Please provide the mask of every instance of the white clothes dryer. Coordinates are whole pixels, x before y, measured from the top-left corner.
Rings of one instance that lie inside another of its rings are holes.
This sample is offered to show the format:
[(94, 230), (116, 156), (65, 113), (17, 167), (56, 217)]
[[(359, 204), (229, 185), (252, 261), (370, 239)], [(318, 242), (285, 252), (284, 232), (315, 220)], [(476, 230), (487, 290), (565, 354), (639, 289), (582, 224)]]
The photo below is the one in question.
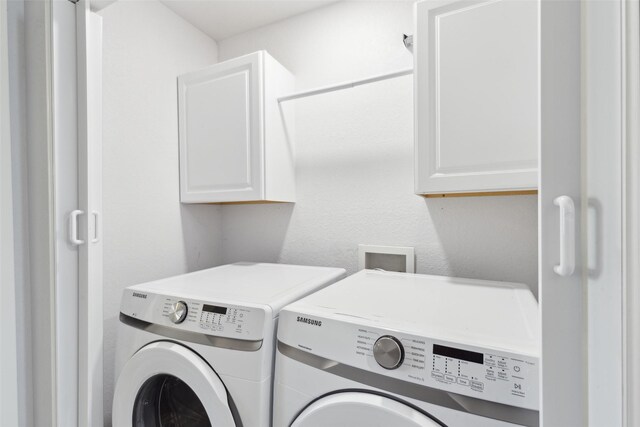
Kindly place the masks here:
[(272, 387), (276, 324), (281, 307), (345, 277), (344, 269), (271, 264), (236, 263), (130, 287), (123, 292), (116, 359), (117, 380), (114, 395), (112, 420), (115, 427), (158, 427), (162, 426), (221, 427), (268, 427), (271, 422)]
[(435, 426), (470, 427), (539, 426), (539, 346), (538, 303), (526, 285), (424, 275), (364, 270), (284, 308), (280, 316), (275, 376), (274, 427), (363, 427), (368, 426), (419, 427)]

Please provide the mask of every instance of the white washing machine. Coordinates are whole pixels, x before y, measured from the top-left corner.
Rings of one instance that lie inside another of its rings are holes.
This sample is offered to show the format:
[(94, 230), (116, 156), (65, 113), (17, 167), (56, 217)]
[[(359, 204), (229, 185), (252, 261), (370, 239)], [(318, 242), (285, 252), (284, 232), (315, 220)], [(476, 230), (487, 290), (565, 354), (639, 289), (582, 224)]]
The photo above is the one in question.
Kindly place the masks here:
[(364, 270), (284, 308), (280, 316), (275, 378), (274, 427), (341, 427), (378, 426), (411, 427), (423, 426), (478, 427), (539, 426), (539, 320), (537, 300), (525, 285), (443, 277)]
[(117, 380), (113, 404), (113, 426), (118, 427), (230, 426), (261, 427), (270, 425), (276, 325), (280, 308), (344, 277), (344, 269), (269, 264), (237, 263), (130, 287), (125, 290), (122, 301), (116, 359)]

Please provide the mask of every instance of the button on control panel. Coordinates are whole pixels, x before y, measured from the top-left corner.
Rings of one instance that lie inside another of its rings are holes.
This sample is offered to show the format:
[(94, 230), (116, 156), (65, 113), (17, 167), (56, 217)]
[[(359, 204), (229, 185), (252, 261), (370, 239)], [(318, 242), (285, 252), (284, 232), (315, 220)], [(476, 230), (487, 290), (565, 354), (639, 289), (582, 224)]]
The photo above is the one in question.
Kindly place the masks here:
[(187, 304), (182, 301), (178, 301), (170, 306), (169, 313), (169, 318), (173, 323), (177, 324), (182, 323), (185, 319), (187, 315), (188, 311)]
[(434, 343), (431, 358), (431, 378), (438, 385), (448, 390), (484, 399), (493, 400), (497, 397), (505, 403), (525, 403), (529, 406), (534, 406), (527, 402), (537, 402), (538, 382), (537, 365), (535, 359), (497, 353), (473, 351)]
[(385, 335), (377, 340), (374, 345), (373, 350), (374, 357), (380, 366), (386, 369), (397, 369), (402, 363), (404, 359), (404, 349), (401, 343), (394, 337), (389, 335)]
[(237, 334), (248, 333), (248, 324), (246, 323), (249, 318), (250, 310), (241, 308), (218, 306), (214, 306), (205, 304), (202, 309), (199, 322), (200, 327), (205, 330), (217, 332), (226, 330), (235, 332)]

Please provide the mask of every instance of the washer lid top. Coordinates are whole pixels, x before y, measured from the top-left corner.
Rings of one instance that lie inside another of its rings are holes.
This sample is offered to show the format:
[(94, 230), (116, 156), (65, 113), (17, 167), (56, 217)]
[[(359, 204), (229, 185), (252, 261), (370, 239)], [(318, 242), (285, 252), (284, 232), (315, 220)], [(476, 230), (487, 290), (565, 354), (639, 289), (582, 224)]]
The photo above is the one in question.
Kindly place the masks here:
[[(426, 275), (363, 270), (337, 283), (289, 305), (285, 310), (300, 315), (306, 314), (318, 317), (406, 332), (411, 334), (480, 346), (491, 346), (518, 353), (539, 355), (538, 303), (529, 288), (522, 284)], [(280, 329), (286, 326), (281, 323)]]
[(206, 302), (231, 302), (237, 304), (246, 303), (271, 306), (275, 316), (283, 306), (343, 277), (346, 270), (339, 268), (317, 267), (261, 263), (236, 263), (176, 276), (129, 287), (128, 289), (138, 292), (146, 292)]

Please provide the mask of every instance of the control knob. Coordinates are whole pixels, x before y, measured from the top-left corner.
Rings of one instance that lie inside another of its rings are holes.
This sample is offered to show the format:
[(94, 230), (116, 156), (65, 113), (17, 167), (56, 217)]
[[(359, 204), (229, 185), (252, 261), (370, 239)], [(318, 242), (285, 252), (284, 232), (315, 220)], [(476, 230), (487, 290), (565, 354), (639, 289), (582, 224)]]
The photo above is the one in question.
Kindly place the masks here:
[(373, 347), (373, 354), (377, 363), (384, 368), (390, 370), (398, 368), (402, 364), (404, 357), (404, 350), (402, 345), (399, 340), (392, 336), (386, 335), (379, 338), (375, 343)]
[(183, 322), (187, 315), (188, 309), (186, 303), (182, 301), (179, 301), (171, 305), (169, 312), (169, 318), (174, 324), (178, 324)]

